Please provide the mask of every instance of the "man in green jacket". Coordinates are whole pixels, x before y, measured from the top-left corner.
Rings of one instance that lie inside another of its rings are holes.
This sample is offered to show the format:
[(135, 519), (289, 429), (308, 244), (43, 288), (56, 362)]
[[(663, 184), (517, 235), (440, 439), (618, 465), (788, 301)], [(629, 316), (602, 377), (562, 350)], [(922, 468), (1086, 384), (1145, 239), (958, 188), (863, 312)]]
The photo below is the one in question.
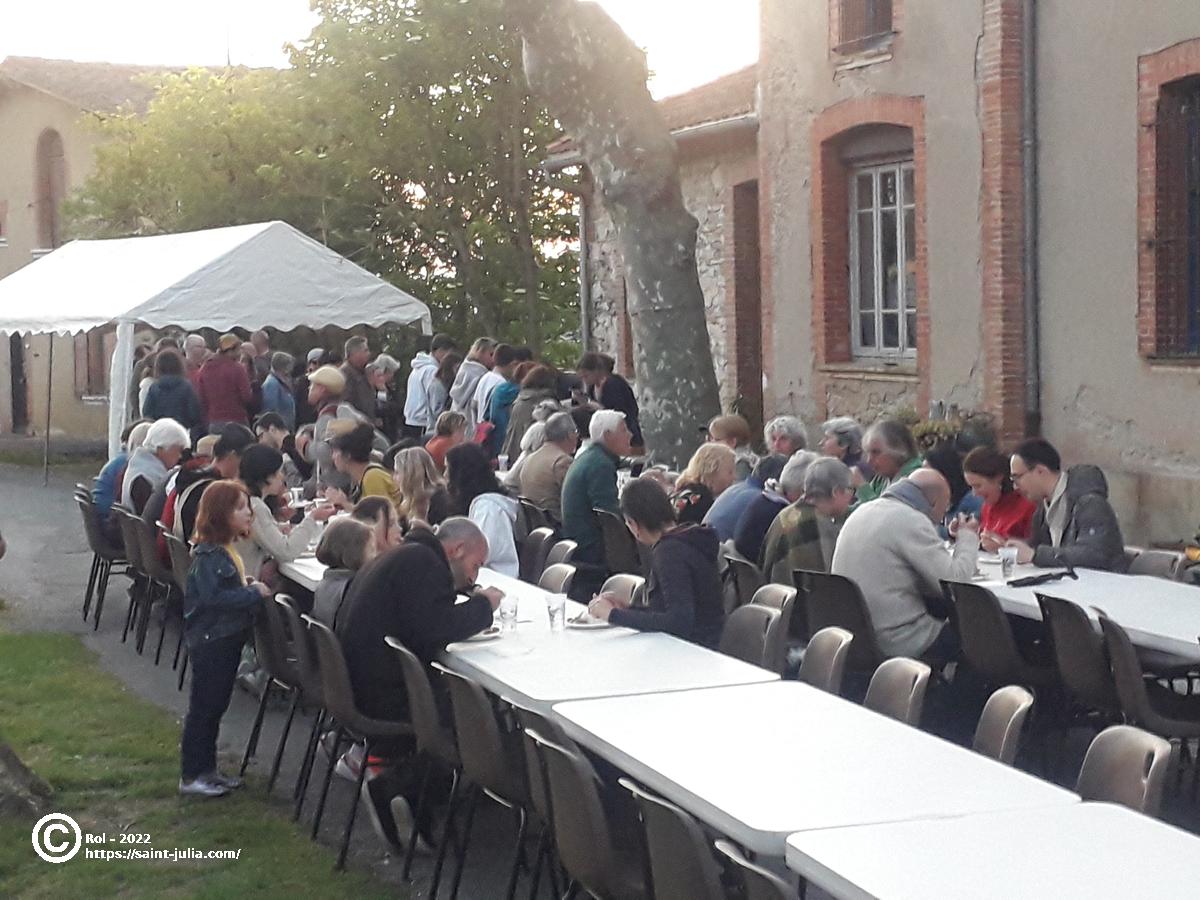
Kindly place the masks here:
[(923, 464), (910, 430), (903, 423), (892, 419), (882, 419), (869, 428), (863, 440), (864, 454), (875, 475), (869, 482), (859, 485), (857, 495), (860, 503), (877, 500), (890, 485), (910, 475)]
[(631, 436), (623, 413), (611, 410), (599, 410), (592, 415), (589, 427), (590, 445), (576, 457), (567, 473), (562, 490), (563, 536), (578, 543), (575, 560), (600, 566), (605, 560), (602, 533), (593, 513), (593, 509), (604, 509), (620, 515), (617, 488), (617, 469), (620, 457), (630, 452)]

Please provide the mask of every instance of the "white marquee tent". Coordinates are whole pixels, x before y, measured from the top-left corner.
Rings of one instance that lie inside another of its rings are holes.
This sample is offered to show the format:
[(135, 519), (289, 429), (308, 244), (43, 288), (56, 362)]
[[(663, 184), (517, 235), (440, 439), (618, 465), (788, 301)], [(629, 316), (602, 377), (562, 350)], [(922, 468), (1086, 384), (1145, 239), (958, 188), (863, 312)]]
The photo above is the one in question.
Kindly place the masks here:
[(131, 375), (135, 327), (227, 330), (237, 327), (253, 330), (269, 326), (286, 332), (297, 327), (417, 324), (425, 334), (432, 328), (428, 306), (284, 223), (276, 221), (170, 235), (71, 242), (0, 280), (0, 333), (58, 334), (69, 335), (115, 323), (117, 338), (110, 379), (109, 451), (114, 453), (127, 417), (126, 402)]

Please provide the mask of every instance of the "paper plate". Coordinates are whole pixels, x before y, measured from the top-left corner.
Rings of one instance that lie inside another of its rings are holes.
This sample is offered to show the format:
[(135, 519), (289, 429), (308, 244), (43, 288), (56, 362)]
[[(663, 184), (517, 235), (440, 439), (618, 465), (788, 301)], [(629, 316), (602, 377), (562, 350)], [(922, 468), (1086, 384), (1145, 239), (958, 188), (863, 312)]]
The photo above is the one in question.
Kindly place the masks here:
[(484, 642), (494, 640), (501, 637), (501, 629), (497, 626), (492, 626), (473, 636), (466, 639), (462, 642)]
[(568, 628), (583, 630), (590, 630), (610, 627), (610, 623), (604, 620), (594, 619), (589, 616), (580, 620), (574, 619), (567, 619), (566, 624)]

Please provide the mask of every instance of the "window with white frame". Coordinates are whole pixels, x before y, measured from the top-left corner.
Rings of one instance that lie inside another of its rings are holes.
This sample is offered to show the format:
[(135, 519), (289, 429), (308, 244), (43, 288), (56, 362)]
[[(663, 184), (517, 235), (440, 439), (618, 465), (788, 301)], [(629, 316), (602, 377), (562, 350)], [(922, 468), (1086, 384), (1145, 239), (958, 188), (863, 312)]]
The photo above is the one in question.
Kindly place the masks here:
[(885, 359), (916, 358), (916, 243), (914, 166), (911, 160), (856, 168), (850, 173), (850, 216), (849, 255), (852, 345), (855, 357)]

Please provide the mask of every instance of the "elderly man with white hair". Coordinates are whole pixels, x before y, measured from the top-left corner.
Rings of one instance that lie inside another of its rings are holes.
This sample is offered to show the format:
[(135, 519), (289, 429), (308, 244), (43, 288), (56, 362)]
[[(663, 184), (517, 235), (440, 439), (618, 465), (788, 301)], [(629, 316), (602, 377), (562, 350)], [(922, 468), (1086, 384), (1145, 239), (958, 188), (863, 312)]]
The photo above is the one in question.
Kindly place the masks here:
[[(599, 410), (593, 414), (589, 424), (589, 446), (582, 451), (568, 470), (562, 491), (563, 537), (577, 542), (576, 560), (598, 566), (604, 563), (604, 549), (601, 531), (592, 509), (603, 509), (619, 515), (619, 501), (617, 487), (617, 470), (622, 456), (628, 454), (631, 448), (631, 435), (623, 413), (612, 410)], [(578, 593), (583, 594), (586, 589), (580, 588)], [(577, 574), (576, 585), (581, 582)]]
[(889, 486), (877, 501), (861, 505), (849, 518), (839, 536), (832, 563), (832, 573), (854, 579), (863, 593), (881, 650), (889, 656), (920, 657), (934, 664), (943, 664), (957, 656), (960, 645), (954, 628), (931, 612), (927, 601), (941, 598), (941, 580), (966, 581), (975, 573), (979, 548), (978, 525), (974, 519), (960, 518), (953, 553), (947, 553), (937, 529), (950, 505), (951, 489), (944, 476), (932, 469), (923, 468)]
[(780, 415), (769, 421), (764, 428), (764, 441), (769, 453), (791, 457), (791, 456), (807, 447), (807, 438), (805, 426), (798, 417), (787, 415)]
[(865, 502), (877, 499), (893, 483), (910, 475), (922, 466), (922, 460), (911, 431), (904, 423), (894, 419), (882, 419), (871, 426), (864, 437), (863, 447), (866, 460), (875, 476), (857, 488), (858, 500)]
[(184, 450), (190, 446), (189, 432), (175, 419), (163, 418), (151, 425), (141, 446), (134, 449), (129, 458), (122, 485), (121, 504), (139, 515), (151, 495), (167, 478), (170, 470), (178, 464)]
[(542, 427), (544, 438), (542, 445), (525, 459), (521, 466), (519, 478), (520, 496), (549, 511), (556, 520), (562, 518), (562, 492), (566, 477), (573, 464), (574, 454), (578, 445), (578, 433), (574, 419), (568, 412), (558, 412), (548, 418)]
[(768, 531), (758, 563), (769, 581), (791, 585), (795, 569), (829, 572), (840, 529), (845, 522), (854, 497), (850, 471), (840, 460), (823, 457), (814, 460), (804, 469), (801, 496), (777, 516)]

